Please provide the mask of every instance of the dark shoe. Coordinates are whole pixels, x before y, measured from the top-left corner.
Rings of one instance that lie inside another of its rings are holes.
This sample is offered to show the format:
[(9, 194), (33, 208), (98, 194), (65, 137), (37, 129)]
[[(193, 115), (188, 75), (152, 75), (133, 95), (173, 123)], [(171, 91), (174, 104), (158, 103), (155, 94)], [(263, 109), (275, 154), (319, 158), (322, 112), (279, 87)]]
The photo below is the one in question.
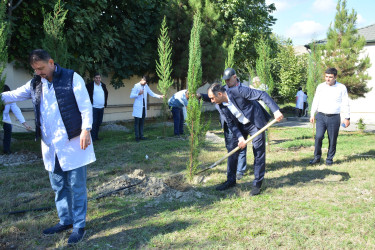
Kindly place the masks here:
[(62, 225), (59, 223), (54, 226), (50, 228), (48, 228), (44, 230), (43, 229), (43, 233), (46, 237), (47, 236), (53, 235), (53, 234), (62, 232), (71, 228), (72, 228), (72, 225)]
[(142, 137), (139, 139), (143, 140), (147, 140), (147, 138), (146, 137)]
[(86, 232), (85, 232), (84, 228), (79, 228), (77, 229), (75, 228), (70, 236), (68, 240), (68, 244), (71, 245), (75, 244), (79, 242), (83, 239)]
[(238, 174), (237, 172), (236, 178), (237, 180), (241, 180), (243, 178), (243, 174)]
[(314, 159), (309, 161), (309, 164), (312, 165), (316, 164), (320, 164), (320, 158), (314, 158)]
[(4, 154), (8, 155), (12, 153), (11, 151), (3, 151)]
[(254, 186), (251, 191), (250, 195), (253, 196), (259, 195), (261, 191), (261, 189), (255, 186)]
[(140, 138), (135, 138), (136, 142), (139, 142), (140, 140)]
[(216, 190), (219, 191), (223, 191), (235, 186), (236, 184), (236, 182), (229, 182), (227, 181), (223, 183), (216, 187)]
[(330, 166), (331, 165), (333, 164), (333, 161), (331, 160), (326, 160), (326, 165)]

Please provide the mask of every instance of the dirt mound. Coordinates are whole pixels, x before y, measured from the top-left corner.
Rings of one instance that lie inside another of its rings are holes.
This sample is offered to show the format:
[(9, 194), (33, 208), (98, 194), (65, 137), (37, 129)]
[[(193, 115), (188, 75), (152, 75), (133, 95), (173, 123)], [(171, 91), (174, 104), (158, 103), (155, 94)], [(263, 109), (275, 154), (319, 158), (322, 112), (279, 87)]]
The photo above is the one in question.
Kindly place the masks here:
[[(193, 190), (191, 186), (185, 182), (185, 177), (181, 174), (172, 175), (164, 179), (146, 176), (142, 170), (137, 169), (131, 174), (119, 176), (101, 185), (93, 190), (100, 196), (115, 196), (134, 195), (141, 198), (155, 198), (145, 207), (151, 207), (158, 204), (162, 201), (170, 201), (179, 200), (183, 202), (190, 202), (201, 198), (206, 195), (201, 192)], [(133, 187), (127, 188), (124, 188), (131, 185), (135, 185)], [(119, 190), (118, 192), (112, 192), (115, 190)], [(122, 188), (126, 189), (121, 190)]]
[(224, 142), (224, 138), (222, 138), (215, 134), (208, 131), (206, 134), (206, 135), (205, 139), (210, 142), (215, 143), (222, 143)]
[(102, 131), (119, 131), (130, 132), (130, 128), (129, 130), (127, 127), (113, 123), (109, 123), (104, 125), (100, 128)]
[(0, 155), (0, 165), (9, 166), (16, 166), (20, 165), (31, 164), (35, 162), (43, 160), (35, 154), (33, 153), (22, 153), (16, 152), (8, 155)]

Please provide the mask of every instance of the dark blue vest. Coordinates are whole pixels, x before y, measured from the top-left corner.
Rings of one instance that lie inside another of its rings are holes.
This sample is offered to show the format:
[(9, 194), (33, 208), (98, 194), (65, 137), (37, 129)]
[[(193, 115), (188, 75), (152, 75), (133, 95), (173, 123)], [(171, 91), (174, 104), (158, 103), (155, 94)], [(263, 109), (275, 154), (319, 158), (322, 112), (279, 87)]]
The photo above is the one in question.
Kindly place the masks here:
[[(82, 122), (82, 118), (74, 95), (73, 88), (73, 77), (74, 71), (69, 69), (62, 68), (56, 63), (56, 70), (53, 75), (53, 85), (58, 105), (63, 122), (68, 135), (69, 140), (75, 137), (80, 135), (81, 131)], [(35, 76), (31, 82), (31, 92), (32, 100), (34, 107), (35, 116), (36, 132), (36, 138), (40, 137), (41, 133), (40, 128), (40, 109), (41, 86), (42, 86), (40, 76)]]

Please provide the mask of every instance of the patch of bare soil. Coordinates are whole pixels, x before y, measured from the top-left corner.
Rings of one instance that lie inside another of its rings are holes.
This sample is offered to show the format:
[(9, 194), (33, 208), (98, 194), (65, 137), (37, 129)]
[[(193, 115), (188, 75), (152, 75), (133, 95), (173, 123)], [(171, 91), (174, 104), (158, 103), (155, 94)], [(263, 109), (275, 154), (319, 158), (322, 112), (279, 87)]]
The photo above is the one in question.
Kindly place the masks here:
[[(201, 192), (194, 190), (191, 185), (185, 182), (185, 179), (183, 175), (176, 174), (164, 179), (146, 176), (142, 170), (137, 169), (132, 173), (119, 176), (101, 185), (93, 190), (100, 196), (117, 196), (134, 195), (140, 198), (152, 198), (148, 204), (144, 207), (151, 207), (155, 206), (161, 202), (173, 202), (171, 201), (190, 202), (195, 201), (208, 195)], [(125, 188), (132, 185), (135, 185), (129, 188)], [(115, 190), (120, 190), (117, 192), (112, 192)]]
[(23, 164), (30, 164), (41, 160), (43, 159), (34, 153), (24, 153), (17, 152), (7, 155), (0, 155), (0, 165), (7, 166), (17, 166)]
[(224, 142), (224, 138), (222, 138), (213, 133), (212, 133), (208, 131), (206, 134), (206, 135), (205, 139), (210, 142), (215, 143), (222, 143)]

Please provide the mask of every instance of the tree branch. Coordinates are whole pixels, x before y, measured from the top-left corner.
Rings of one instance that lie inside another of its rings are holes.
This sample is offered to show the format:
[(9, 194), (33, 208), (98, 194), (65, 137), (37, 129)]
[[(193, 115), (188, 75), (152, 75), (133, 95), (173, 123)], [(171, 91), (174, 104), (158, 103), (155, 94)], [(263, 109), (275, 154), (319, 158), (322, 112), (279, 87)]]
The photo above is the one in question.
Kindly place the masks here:
[(22, 2), (24, 0), (20, 0), (13, 6), (9, 6), (11, 10), (12, 11), (18, 7)]

